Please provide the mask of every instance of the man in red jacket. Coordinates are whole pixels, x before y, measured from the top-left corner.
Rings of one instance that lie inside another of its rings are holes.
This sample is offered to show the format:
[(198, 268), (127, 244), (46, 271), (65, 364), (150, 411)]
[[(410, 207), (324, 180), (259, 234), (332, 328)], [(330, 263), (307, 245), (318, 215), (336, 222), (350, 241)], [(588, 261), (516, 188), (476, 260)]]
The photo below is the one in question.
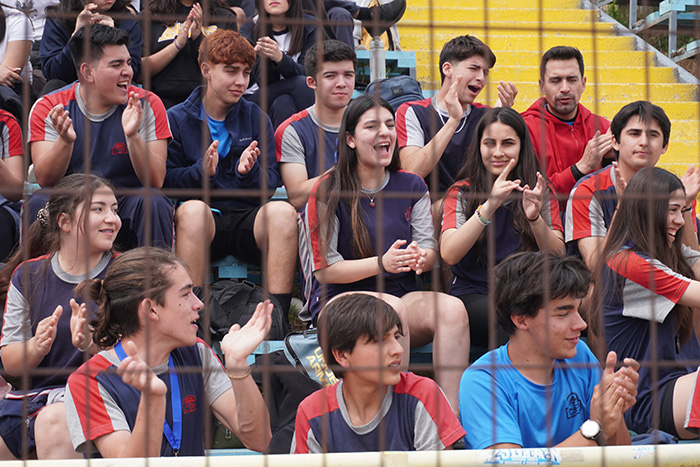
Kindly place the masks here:
[(537, 100), (523, 115), (542, 166), (560, 197), (561, 207), (565, 206), (569, 194), (576, 182), (585, 175), (598, 169), (613, 159), (609, 121), (592, 113), (579, 102), (586, 85), (583, 57), (577, 48), (565, 46), (556, 46), (547, 51), (541, 59), (539, 85), (544, 97)]

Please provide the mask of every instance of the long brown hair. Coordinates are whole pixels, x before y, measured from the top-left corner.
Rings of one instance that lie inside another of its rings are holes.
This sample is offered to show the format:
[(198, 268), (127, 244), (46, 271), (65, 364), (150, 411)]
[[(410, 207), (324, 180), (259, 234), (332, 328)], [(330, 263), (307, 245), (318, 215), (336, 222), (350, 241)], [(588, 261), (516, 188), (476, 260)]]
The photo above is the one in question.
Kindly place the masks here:
[[(304, 25), (304, 11), (302, 7), (302, 0), (288, 0), (289, 8), (284, 16), (290, 20), (287, 23), (291, 38), (289, 49), (286, 54), (292, 56), (300, 52), (303, 48), (305, 36)], [(259, 16), (253, 30), (254, 43), (263, 36), (268, 36), (272, 37), (272, 26), (270, 22), (268, 13), (264, 9), (263, 0), (256, 0), (256, 8)]]
[[(489, 198), (495, 178), (483, 165), (480, 142), (486, 129), (494, 123), (498, 122), (513, 128), (520, 141), (520, 150), (518, 162), (508, 175), (511, 180), (519, 179), (522, 185), (528, 184), (532, 189), (537, 185), (538, 162), (525, 122), (518, 112), (507, 107), (488, 109), (476, 127), (474, 136), (466, 154), (465, 161), (455, 180), (468, 180), (469, 184), (468, 188), (461, 187), (459, 191), (462, 195), (462, 209), (468, 213), (473, 212)], [(520, 237), (522, 245), (521, 250), (530, 251), (538, 250), (537, 243), (522, 206), (522, 192), (514, 190), (508, 198), (512, 201), (505, 208), (512, 211), (514, 227)], [(482, 252), (481, 246), (487, 237), (487, 229), (484, 229), (476, 244)]]
[[(338, 134), (337, 164), (320, 183), (317, 194), (317, 203), (325, 205), (320, 207), (322, 211), (318, 224), (315, 228), (319, 228), (322, 240), (322, 256), (326, 254), (328, 241), (334, 222), (336, 211), (341, 198), (348, 208), (350, 215), (353, 238), (352, 251), (359, 258), (370, 257), (378, 254), (374, 250), (370, 236), (362, 216), (363, 212), (360, 202), (361, 188), (361, 182), (357, 173), (358, 160), (356, 150), (348, 146), (346, 140), (346, 135), (354, 136), (357, 125), (363, 114), (372, 109), (382, 106), (394, 115), (392, 107), (384, 100), (368, 95), (362, 95), (351, 101), (344, 112)], [(391, 172), (400, 170), (400, 160), (396, 144), (391, 162), (387, 169)]]
[(65, 214), (71, 219), (81, 205), (86, 206), (77, 224), (81, 226), (95, 191), (104, 186), (114, 191), (113, 187), (107, 180), (91, 174), (76, 173), (63, 177), (52, 190), (47, 205), (40, 212), (41, 219), (34, 220), (24, 235), (21, 245), (10, 258), (0, 273), (0, 305), (4, 308), (7, 292), (12, 274), (23, 261), (45, 255), (52, 255), (60, 249), (61, 243), (61, 229), (58, 222), (61, 215)]
[[(677, 231), (675, 239), (669, 248), (667, 240), (669, 197), (674, 191), (681, 190), (685, 193), (684, 186), (677, 176), (663, 169), (655, 167), (649, 167), (641, 170), (632, 177), (618, 206), (614, 221), (608, 231), (602, 254), (596, 269), (596, 277), (601, 278), (604, 267), (610, 260), (614, 261), (611, 269), (616, 269), (626, 261), (630, 252), (638, 252), (657, 260), (677, 273), (689, 278), (696, 279), (692, 269), (684, 259), (681, 250), (683, 227)], [(689, 339), (693, 330), (693, 310), (689, 307), (677, 304), (674, 308), (677, 319), (677, 332), (683, 344)], [(602, 305), (597, 293), (596, 304), (591, 322), (592, 330), (597, 333), (602, 323)], [(618, 255), (621, 249), (626, 246), (630, 248)], [(618, 290), (607, 293), (622, 293)]]

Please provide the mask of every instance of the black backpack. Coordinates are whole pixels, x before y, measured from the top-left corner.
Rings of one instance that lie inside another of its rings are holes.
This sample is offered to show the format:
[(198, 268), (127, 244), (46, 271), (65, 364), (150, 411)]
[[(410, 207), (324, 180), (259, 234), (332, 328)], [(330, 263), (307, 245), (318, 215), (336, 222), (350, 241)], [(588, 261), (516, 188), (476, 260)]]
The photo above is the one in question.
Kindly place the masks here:
[[(265, 340), (282, 340), (290, 331), (288, 320), (276, 299), (270, 295), (262, 288), (246, 280), (239, 282), (232, 280), (219, 280), (210, 285), (209, 320), (210, 337), (214, 342), (222, 340), (232, 325), (237, 323), (242, 326), (246, 324), (252, 316), (258, 304), (268, 298), (273, 305), (272, 320), (272, 326)], [(200, 338), (205, 339), (204, 330), (205, 317), (201, 315), (198, 321), (199, 329), (198, 333)], [(203, 300), (203, 288), (195, 286), (195, 293)]]
[(420, 84), (417, 80), (407, 75), (399, 75), (390, 78), (378, 79), (370, 83), (365, 90), (365, 95), (373, 95), (377, 94), (391, 105), (396, 113), (401, 104), (425, 99), (424, 98)]

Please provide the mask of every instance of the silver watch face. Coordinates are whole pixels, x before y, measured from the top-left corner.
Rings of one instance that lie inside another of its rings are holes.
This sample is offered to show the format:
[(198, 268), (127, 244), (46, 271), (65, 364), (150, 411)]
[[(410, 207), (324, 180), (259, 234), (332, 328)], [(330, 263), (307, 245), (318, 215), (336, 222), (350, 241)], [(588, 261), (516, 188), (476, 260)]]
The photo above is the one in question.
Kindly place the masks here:
[(581, 425), (580, 429), (581, 433), (585, 438), (590, 439), (595, 439), (600, 433), (602, 429), (600, 425), (597, 421), (593, 420), (587, 420)]

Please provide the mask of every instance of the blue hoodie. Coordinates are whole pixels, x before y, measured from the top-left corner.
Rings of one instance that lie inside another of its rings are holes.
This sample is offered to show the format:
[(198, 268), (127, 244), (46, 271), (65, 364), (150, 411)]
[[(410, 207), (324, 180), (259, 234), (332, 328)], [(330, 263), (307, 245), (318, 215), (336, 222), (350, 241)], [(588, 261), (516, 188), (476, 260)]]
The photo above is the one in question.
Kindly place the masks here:
[[(233, 105), (226, 116), (226, 125), (232, 138), (231, 148), (227, 156), (220, 159), (216, 174), (209, 179), (209, 184), (212, 190), (222, 189), (231, 190), (241, 189), (258, 190), (266, 188), (273, 192), (280, 184), (280, 177), (276, 165), (274, 133), (270, 119), (257, 105), (243, 99)], [(202, 162), (204, 153), (213, 140), (205, 120), (201, 117), (202, 97), (206, 90), (206, 86), (200, 86), (192, 92), (186, 101), (171, 108), (167, 111), (173, 137), (172, 142), (168, 147), (167, 170), (164, 187), (169, 188), (201, 188), (203, 184), (203, 171)], [(260, 205), (260, 192), (252, 193), (250, 197), (220, 198), (213, 192), (210, 206), (251, 207)], [(240, 174), (237, 169), (240, 154), (253, 142), (257, 140), (261, 153), (252, 169), (246, 174)], [(266, 168), (267, 181), (266, 186), (262, 186), (263, 167)]]

